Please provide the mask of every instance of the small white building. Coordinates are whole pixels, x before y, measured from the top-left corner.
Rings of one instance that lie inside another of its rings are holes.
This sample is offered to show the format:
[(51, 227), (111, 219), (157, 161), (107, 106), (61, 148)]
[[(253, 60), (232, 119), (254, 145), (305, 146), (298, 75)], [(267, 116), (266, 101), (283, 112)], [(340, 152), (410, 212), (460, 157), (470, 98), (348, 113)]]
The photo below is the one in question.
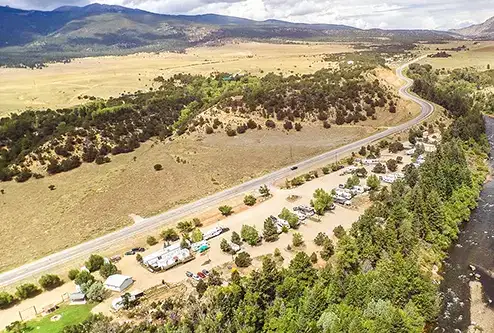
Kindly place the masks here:
[(104, 283), (104, 287), (110, 290), (118, 292), (122, 292), (123, 291), (132, 285), (134, 281), (132, 277), (119, 274), (116, 274), (109, 276)]
[(85, 294), (79, 291), (77, 292), (71, 293), (69, 296), (71, 306), (72, 305), (86, 304), (86, 299)]

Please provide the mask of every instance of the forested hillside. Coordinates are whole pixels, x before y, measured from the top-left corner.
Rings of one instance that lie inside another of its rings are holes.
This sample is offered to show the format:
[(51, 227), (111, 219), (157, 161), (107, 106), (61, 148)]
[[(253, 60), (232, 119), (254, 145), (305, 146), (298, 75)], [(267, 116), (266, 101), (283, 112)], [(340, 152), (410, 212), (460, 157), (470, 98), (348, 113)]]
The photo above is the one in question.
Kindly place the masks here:
[[(412, 75), (428, 84), (428, 93), (438, 97), (437, 101), (450, 108), (451, 126), (442, 132), (443, 139), (436, 151), (428, 155), (424, 164), (418, 168), (408, 164), (405, 169), (405, 178), (372, 193), (373, 203), (347, 233), (341, 233), (334, 255), (322, 271), (315, 269), (308, 255), (303, 252), (298, 253), (286, 269), (280, 267), (280, 256), (264, 257), (261, 269), (246, 276), (240, 276), (237, 271), (233, 272), (227, 286), (223, 286), (216, 275), (208, 280), (207, 290), (196, 297), (186, 299), (176, 298), (153, 303), (150, 309), (136, 309), (132, 314), (141, 324), (117, 324), (102, 316), (94, 316), (82, 324), (66, 328), (64, 332), (210, 332), (356, 332), (423, 332), (426, 325), (435, 321), (440, 305), (437, 282), (433, 267), (440, 264), (448, 248), (458, 236), (461, 223), (467, 221), (477, 199), (487, 172), (485, 162), (488, 148), (482, 116), (482, 104), (474, 104), (470, 94), (450, 92), (437, 77), (429, 76), (426, 67), (411, 67)], [(456, 104), (448, 104), (446, 100), (439, 98), (446, 90)], [(422, 94), (417, 83), (413, 89)]]
[(243, 76), (220, 73), (207, 77), (179, 74), (167, 79), (161, 77), (155, 78), (155, 88), (147, 92), (138, 92), (102, 101), (88, 96), (81, 97), (88, 103), (74, 108), (52, 110), (28, 111), (0, 119), (0, 181), (14, 180), (22, 182), (32, 178), (67, 171), (80, 166), (82, 162), (102, 164), (110, 161), (110, 156), (132, 151), (151, 138), (157, 137), (163, 140), (170, 136), (199, 131), (208, 134), (222, 132), (229, 136), (240, 135), (248, 130), (273, 129), (301, 131), (306, 123), (318, 123), (325, 128), (346, 123), (356, 123), (377, 117), (377, 111), (395, 113), (397, 98), (389, 88), (370, 73), (377, 63), (356, 62), (353, 66), (331, 69), (324, 69), (309, 75), (293, 75), (286, 77), (271, 73), (263, 77), (249, 75)]

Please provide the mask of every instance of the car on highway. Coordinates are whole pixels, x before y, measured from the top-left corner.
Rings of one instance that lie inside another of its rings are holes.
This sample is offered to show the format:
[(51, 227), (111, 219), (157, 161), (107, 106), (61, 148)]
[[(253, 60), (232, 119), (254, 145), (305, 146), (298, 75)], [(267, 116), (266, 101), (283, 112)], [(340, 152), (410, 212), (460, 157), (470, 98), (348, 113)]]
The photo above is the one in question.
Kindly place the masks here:
[(206, 275), (204, 273), (200, 272), (198, 272), (197, 275), (198, 276), (202, 279), (205, 279), (206, 277)]
[(298, 169), (298, 166), (293, 166), (289, 169), (293, 171)]

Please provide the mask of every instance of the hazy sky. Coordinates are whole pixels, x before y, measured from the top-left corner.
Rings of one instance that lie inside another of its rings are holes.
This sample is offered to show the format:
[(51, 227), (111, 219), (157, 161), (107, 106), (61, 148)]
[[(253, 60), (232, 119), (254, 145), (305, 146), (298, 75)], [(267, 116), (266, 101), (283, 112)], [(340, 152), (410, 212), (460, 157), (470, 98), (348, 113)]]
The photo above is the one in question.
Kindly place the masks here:
[[(195, 14), (212, 13), (243, 17), (259, 20), (263, 20), (272, 18), (297, 22), (345, 24), (361, 28), (408, 29), (447, 29), (461, 27), (476, 23), (480, 23), (494, 15), (494, 0), (99, 0), (98, 3), (121, 5), (159, 13), (176, 14)], [(94, 2), (89, 0), (0, 0), (0, 5), (8, 5), (16, 8), (50, 10), (63, 5), (84, 5)]]

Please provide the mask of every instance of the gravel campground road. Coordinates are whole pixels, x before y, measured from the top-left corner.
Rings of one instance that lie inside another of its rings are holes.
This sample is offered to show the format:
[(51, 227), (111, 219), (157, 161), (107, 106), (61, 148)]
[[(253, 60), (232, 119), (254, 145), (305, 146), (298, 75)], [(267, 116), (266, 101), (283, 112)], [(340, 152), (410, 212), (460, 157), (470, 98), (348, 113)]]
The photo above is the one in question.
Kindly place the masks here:
[[(262, 184), (271, 184), (277, 180), (293, 176), (296, 172), (287, 167), (255, 179), (251, 180), (239, 185), (155, 216), (144, 219), (133, 225), (56, 253), (0, 274), (0, 287), (7, 286), (67, 263), (87, 256), (122, 242), (137, 235), (143, 234), (187, 216), (200, 212), (219, 204), (240, 194), (258, 189)], [(301, 169), (306, 169), (320, 164), (325, 161), (331, 160), (346, 153), (357, 150), (362, 146), (396, 133), (404, 131), (419, 123), (431, 115), (435, 107), (430, 103), (408, 92), (414, 81), (402, 74), (409, 64), (420, 60), (423, 56), (401, 66), (396, 70), (396, 75), (407, 83), (398, 90), (400, 95), (415, 102), (421, 106), (421, 114), (414, 119), (395, 127), (390, 128), (360, 140), (301, 162), (296, 165)]]

